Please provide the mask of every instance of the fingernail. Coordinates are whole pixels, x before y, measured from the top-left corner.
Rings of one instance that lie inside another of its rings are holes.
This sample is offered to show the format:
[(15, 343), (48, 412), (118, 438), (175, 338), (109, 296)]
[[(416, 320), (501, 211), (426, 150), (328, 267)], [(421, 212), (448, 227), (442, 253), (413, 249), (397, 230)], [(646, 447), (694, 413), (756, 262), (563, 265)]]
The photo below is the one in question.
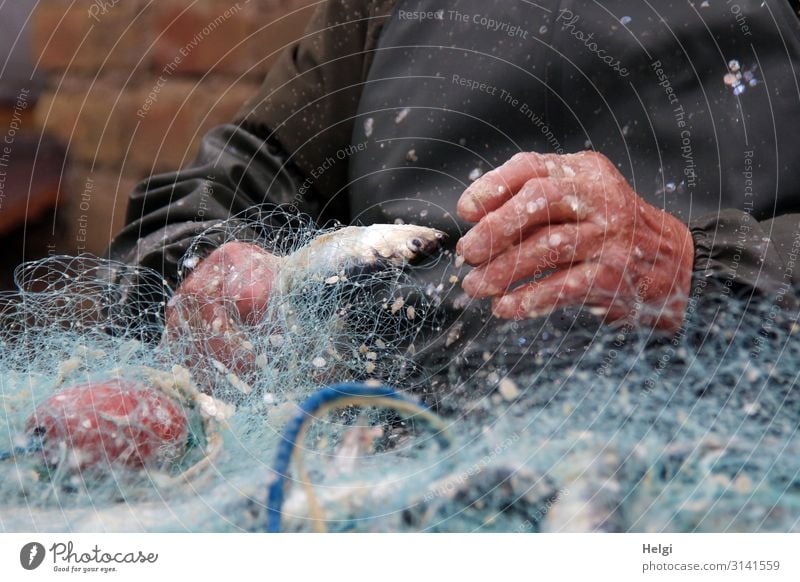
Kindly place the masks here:
[(497, 193), (495, 188), (490, 184), (483, 182), (476, 182), (467, 189), (471, 197), (474, 202), (479, 202), (484, 199), (491, 197)]
[(469, 191), (465, 191), (458, 203), (457, 208), (458, 214), (464, 216), (464, 217), (473, 216), (476, 214), (478, 209)]
[(497, 193), (495, 189), (490, 185), (482, 182), (476, 182), (469, 186), (464, 192), (459, 202), (458, 208), (460, 212), (474, 215), (481, 212), (484, 205), (483, 202)]
[(464, 263), (468, 257), (466, 255), (470, 252), (473, 238), (472, 231), (468, 231), (465, 235), (461, 237), (457, 243), (456, 248), (456, 255), (457, 267)]

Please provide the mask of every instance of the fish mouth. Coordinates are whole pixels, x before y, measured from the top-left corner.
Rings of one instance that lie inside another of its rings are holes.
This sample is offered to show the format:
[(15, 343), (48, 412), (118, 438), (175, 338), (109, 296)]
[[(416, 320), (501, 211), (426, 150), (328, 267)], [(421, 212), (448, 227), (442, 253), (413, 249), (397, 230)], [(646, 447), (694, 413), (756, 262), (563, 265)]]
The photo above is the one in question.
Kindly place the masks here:
[(434, 229), (427, 229), (428, 232), (421, 233), (410, 238), (406, 242), (407, 248), (411, 253), (408, 258), (409, 262), (416, 262), (422, 259), (429, 258), (441, 251), (449, 236), (445, 232)]

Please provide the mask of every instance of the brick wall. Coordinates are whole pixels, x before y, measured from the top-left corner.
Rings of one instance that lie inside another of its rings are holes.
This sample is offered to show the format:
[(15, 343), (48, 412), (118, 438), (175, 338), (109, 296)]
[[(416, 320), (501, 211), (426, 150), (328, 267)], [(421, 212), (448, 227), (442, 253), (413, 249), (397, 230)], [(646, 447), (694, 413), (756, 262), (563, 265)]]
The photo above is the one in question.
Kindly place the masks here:
[(231, 119), (245, 99), (255, 91), (283, 46), (300, 36), (314, 6), (311, 0), (41, 0), (33, 16), (33, 45), (39, 68), (49, 74), (48, 86), (36, 108), (36, 125), (61, 139), (68, 147), (69, 166), (64, 175), (63, 189), (67, 201), (61, 212), (66, 213), (63, 252), (101, 252), (123, 223), (127, 195), (138, 180), (154, 172), (176, 169), (192, 161), (199, 139), (208, 128)]

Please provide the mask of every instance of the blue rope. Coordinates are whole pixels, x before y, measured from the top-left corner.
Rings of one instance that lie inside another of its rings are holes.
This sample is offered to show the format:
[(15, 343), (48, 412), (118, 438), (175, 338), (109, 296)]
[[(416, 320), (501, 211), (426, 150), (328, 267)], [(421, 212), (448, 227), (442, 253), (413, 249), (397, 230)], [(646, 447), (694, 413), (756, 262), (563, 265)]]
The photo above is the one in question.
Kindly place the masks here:
[[(278, 534), (281, 530), (281, 513), (289, 467), (299, 434), (303, 428), (320, 408), (340, 400), (356, 397), (367, 399), (374, 397), (388, 398), (413, 404), (426, 411), (423, 405), (400, 394), (389, 386), (374, 386), (352, 383), (339, 383), (322, 388), (300, 405), (300, 412), (288, 422), (284, 430), (282, 441), (279, 446), (273, 467), (276, 477), (269, 487), (267, 503), (267, 521), (266, 532)], [(445, 449), (449, 444), (446, 435), (440, 432), (436, 436), (439, 445)], [(369, 406), (368, 400), (364, 405)]]

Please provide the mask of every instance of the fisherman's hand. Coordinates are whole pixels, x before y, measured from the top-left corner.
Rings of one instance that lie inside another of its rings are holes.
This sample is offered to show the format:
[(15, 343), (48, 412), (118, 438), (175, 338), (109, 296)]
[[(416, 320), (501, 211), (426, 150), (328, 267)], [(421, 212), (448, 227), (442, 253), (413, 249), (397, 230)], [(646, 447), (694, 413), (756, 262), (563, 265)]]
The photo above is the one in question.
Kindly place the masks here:
[(186, 351), (187, 365), (194, 367), (204, 363), (209, 357), (213, 358), (233, 372), (242, 374), (252, 367), (255, 356), (240, 330), (242, 324), (257, 323), (265, 316), (272, 285), (278, 270), (280, 259), (255, 245), (234, 241), (221, 246), (200, 262), (180, 286), (167, 305), (165, 339), (166, 345), (176, 344)]
[(566, 155), (517, 154), (503, 165), (479, 178), (462, 195), (456, 207), (461, 218), (477, 224), (458, 242), (457, 251), (474, 268), (462, 281), (465, 292), (474, 297), (493, 297), (493, 312), (497, 317), (515, 319), (545, 315), (562, 306), (586, 306), (614, 321), (630, 317), (640, 323), (675, 332), (680, 327), (687, 304), (694, 255), (693, 242), (688, 228), (675, 217), (644, 202), (605, 156), (592, 151)]

